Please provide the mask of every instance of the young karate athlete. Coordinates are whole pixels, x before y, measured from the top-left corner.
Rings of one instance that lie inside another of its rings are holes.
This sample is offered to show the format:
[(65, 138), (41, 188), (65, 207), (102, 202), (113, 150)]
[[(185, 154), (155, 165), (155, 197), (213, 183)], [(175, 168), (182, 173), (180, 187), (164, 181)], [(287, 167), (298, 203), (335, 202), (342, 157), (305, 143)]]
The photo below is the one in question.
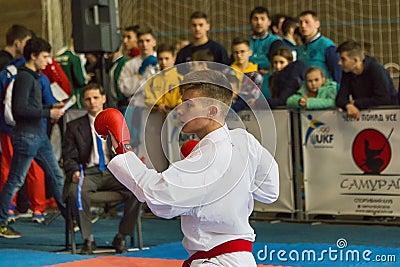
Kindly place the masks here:
[(201, 70), (186, 74), (180, 86), (183, 102), (177, 109), (184, 133), (195, 133), (200, 141), (186, 158), (172, 164), (166, 171), (159, 173), (152, 169), (148, 169), (134, 153), (130, 151), (128, 129), (121, 113), (111, 109), (106, 109), (96, 117), (95, 128), (98, 134), (104, 137), (110, 134), (114, 149), (121, 154), (113, 158), (107, 166), (117, 179), (135, 194), (139, 201), (145, 202), (154, 214), (163, 218), (181, 217), (181, 226), (184, 236), (183, 245), (191, 257), (182, 266), (238, 266), (255, 267), (256, 263), (252, 253), (252, 243), (255, 239), (255, 234), (248, 220), (253, 208), (254, 199), (266, 203), (273, 203), (279, 196), (279, 176), (277, 164), (273, 157), (253, 136), (243, 129), (229, 130), (224, 121), (231, 105), (232, 91), (228, 79), (220, 72), (212, 70)]

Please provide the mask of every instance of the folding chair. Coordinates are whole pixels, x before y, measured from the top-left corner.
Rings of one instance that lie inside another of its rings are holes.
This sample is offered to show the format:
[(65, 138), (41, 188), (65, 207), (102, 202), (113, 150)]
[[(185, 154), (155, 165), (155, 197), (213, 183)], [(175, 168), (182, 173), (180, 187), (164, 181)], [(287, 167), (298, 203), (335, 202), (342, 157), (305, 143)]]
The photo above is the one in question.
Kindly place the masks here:
[[(120, 193), (113, 191), (100, 191), (91, 193), (92, 207), (100, 207), (104, 208), (104, 212), (107, 213), (113, 208), (117, 205), (123, 201), (123, 197)], [(67, 214), (65, 232), (65, 248), (68, 252), (70, 248), (69, 239), (69, 234), (71, 238), (71, 253), (75, 255), (77, 251), (76, 246), (76, 240), (74, 226), (74, 213), (73, 209), (74, 205), (70, 202), (75, 200), (68, 195), (66, 202), (67, 210)], [(137, 240), (138, 244), (137, 245), (138, 249), (143, 249), (143, 242), (141, 222), (142, 210), (142, 206), (140, 206), (136, 226)], [(130, 246), (134, 248), (134, 236), (130, 236)]]

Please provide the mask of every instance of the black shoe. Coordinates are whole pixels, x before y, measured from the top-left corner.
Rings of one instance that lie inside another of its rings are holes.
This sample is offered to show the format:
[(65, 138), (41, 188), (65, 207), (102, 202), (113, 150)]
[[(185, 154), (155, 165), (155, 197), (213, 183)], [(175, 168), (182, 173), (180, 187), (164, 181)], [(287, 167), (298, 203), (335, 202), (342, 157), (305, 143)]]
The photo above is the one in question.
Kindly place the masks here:
[(83, 246), (81, 250), (80, 254), (89, 255), (93, 254), (93, 251), (96, 250), (97, 247), (95, 241), (90, 241), (86, 239), (84, 242)]
[(117, 234), (114, 238), (114, 239), (112, 243), (113, 247), (116, 249), (116, 253), (123, 253), (128, 251), (127, 246), (126, 248), (126, 243), (125, 236), (121, 235), (122, 234)]

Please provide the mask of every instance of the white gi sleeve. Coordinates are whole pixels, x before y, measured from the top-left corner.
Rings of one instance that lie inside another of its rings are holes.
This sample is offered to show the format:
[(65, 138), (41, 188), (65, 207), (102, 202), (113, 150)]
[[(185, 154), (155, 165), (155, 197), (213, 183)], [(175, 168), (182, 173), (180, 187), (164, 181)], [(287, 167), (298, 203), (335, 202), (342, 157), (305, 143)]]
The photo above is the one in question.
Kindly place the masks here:
[(258, 165), (256, 171), (254, 182), (254, 186), (253, 193), (254, 199), (264, 203), (272, 203), (278, 199), (279, 195), (279, 175), (278, 164), (269, 152), (262, 146)]
[(157, 173), (154, 169), (148, 169), (133, 152), (128, 152), (124, 154), (118, 155), (111, 160), (107, 166), (113, 175), (138, 198), (139, 201), (146, 202), (148, 206), (155, 215), (164, 218), (172, 218), (180, 215), (189, 210), (189, 207), (176, 206), (165, 200), (169, 198), (173, 199), (175, 194), (173, 189), (170, 189), (170, 186), (161, 173)]

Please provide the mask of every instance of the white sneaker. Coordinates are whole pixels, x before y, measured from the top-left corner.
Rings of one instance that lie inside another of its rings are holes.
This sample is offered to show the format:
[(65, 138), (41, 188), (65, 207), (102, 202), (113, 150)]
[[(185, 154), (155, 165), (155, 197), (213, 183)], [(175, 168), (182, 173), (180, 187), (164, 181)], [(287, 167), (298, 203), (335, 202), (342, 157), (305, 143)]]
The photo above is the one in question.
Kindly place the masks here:
[(31, 218), (33, 215), (33, 211), (29, 209), (24, 213), (17, 213), (15, 217), (17, 218), (15, 219), (22, 218)]
[(45, 217), (43, 213), (42, 215), (41, 213), (39, 214), (33, 214), (32, 219), (33, 222), (38, 223), (39, 223), (39, 224), (44, 222), (45, 221)]

